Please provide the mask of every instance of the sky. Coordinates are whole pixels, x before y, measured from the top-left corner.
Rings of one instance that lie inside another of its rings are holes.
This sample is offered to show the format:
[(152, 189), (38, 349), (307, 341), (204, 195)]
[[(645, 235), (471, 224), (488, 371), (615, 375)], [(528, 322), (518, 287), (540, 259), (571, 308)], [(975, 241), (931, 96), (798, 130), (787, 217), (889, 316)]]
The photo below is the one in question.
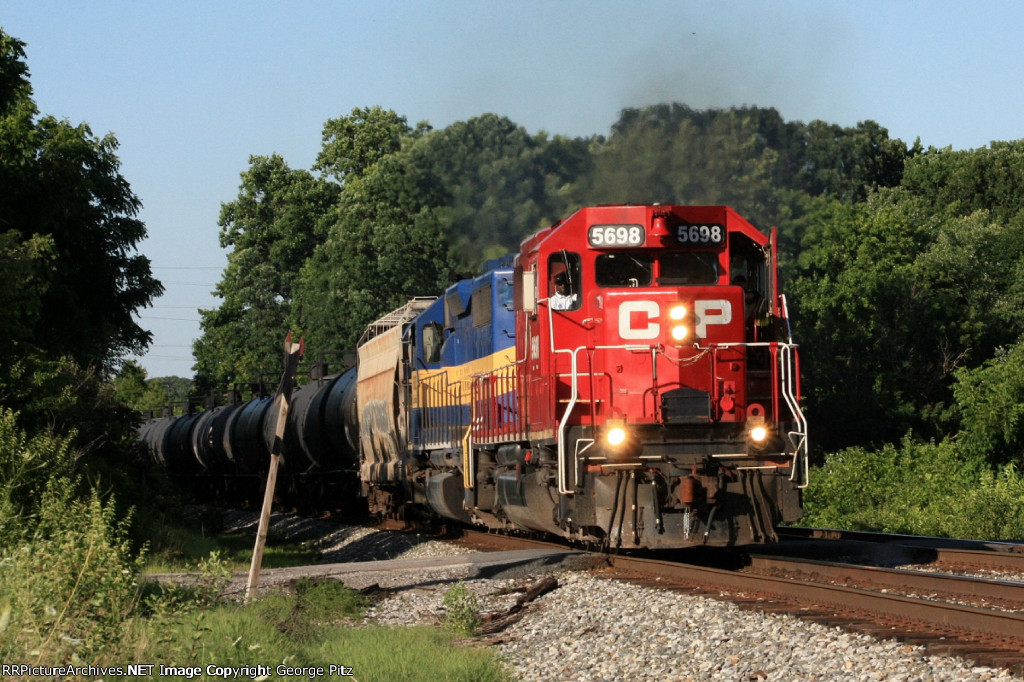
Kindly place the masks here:
[(200, 333), (198, 310), (220, 305), (212, 292), (227, 262), (217, 224), (221, 203), (234, 200), (251, 155), (280, 154), (292, 168), (310, 169), (320, 148), (323, 123), (375, 104), (439, 128), (489, 112), (505, 116), (531, 133), (572, 136), (607, 135), (622, 109), (676, 101), (698, 109), (751, 105), (776, 108), (787, 121), (821, 120), (847, 127), (871, 119), (907, 143), (967, 150), (1024, 137), (1024, 39), (1024, 0), (997, 1), (819, 0), (301, 0), (277, 1), (0, 0), (0, 29), (25, 43), (35, 101), (41, 113), (88, 125), (98, 137), (113, 132), (119, 143), (120, 171), (141, 201), (148, 237), (138, 245), (167, 292), (137, 317), (155, 337), (149, 353), (138, 360), (150, 377), (192, 375), (191, 343)]

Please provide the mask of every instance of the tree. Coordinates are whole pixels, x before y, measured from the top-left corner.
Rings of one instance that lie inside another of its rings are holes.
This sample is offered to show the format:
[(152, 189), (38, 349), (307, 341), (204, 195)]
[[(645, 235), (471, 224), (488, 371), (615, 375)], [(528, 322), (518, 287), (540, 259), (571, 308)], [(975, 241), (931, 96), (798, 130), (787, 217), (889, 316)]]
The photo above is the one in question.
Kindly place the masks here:
[[(80, 364), (114, 368), (126, 354), (143, 352), (152, 338), (132, 317), (162, 292), (162, 285), (151, 276), (149, 259), (135, 253), (135, 246), (146, 235), (144, 224), (135, 218), (141, 205), (120, 173), (115, 136), (94, 137), (89, 126), (38, 115), (24, 62), (24, 43), (0, 33), (0, 217), (0, 233), (5, 234), (0, 249), (15, 269), (28, 276), (32, 292), (15, 292), (19, 308), (8, 312), (14, 320), (0, 346), (12, 342), (29, 343), (47, 357), (67, 356)], [(12, 296), (9, 284), (3, 285), (0, 295)]]
[[(407, 124), (406, 118), (390, 110), (384, 110), (380, 105), (367, 109), (357, 107), (347, 116), (328, 120), (323, 127), (321, 151), (313, 168), (332, 177), (340, 183), (344, 183), (347, 179), (360, 176), (381, 159), (401, 149), (402, 142), (412, 131)], [(425, 132), (426, 128), (420, 127), (419, 132)]]
[(191, 388), (191, 380), (173, 376), (149, 379), (145, 370), (134, 361), (128, 361), (122, 365), (116, 376), (111, 381), (111, 386), (118, 399), (124, 404), (139, 412), (149, 412), (159, 416), (167, 408), (180, 408), (188, 399)]
[(910, 430), (927, 437), (938, 437), (956, 430), (952, 391), (956, 371), (981, 364), (1000, 347), (1014, 343), (1024, 331), (1024, 219), (998, 220), (986, 209), (960, 216), (958, 209), (936, 205), (926, 197), (912, 194), (902, 187), (877, 191), (863, 204), (827, 204), (811, 223), (790, 290), (797, 305), (797, 332), (802, 344), (804, 383), (822, 435), (818, 440), (825, 449), (897, 439)]
[(579, 204), (619, 202), (654, 202), (688, 204), (729, 204), (758, 226), (779, 225), (790, 252), (801, 237), (786, 225), (802, 215), (808, 197), (825, 197), (848, 202), (862, 201), (872, 189), (899, 184), (903, 163), (909, 153), (902, 142), (889, 139), (886, 129), (869, 120), (849, 129), (817, 121), (807, 124), (784, 120), (775, 109), (754, 107), (699, 110), (675, 103), (624, 109), (607, 140), (594, 140), (593, 173), (577, 182), (573, 193)]
[[(474, 271), (484, 260), (516, 250), (522, 238), (560, 216), (569, 184), (590, 164), (587, 142), (543, 135), (531, 136), (507, 119), (489, 113), (435, 132), (422, 125), (394, 144), (405, 119), (375, 108), (373, 116), (356, 109), (351, 118), (325, 125), (325, 148), (318, 163), (322, 170), (345, 168), (343, 189), (339, 203), (330, 216), (328, 236), (304, 269), (296, 298), (295, 319), (312, 348), (352, 347), (366, 324), (415, 296), (438, 295), (451, 281), (453, 272)], [(371, 150), (360, 150), (359, 144), (370, 144)], [(377, 142), (391, 139), (390, 147)], [(352, 164), (352, 158), (368, 160)], [(326, 162), (340, 157), (342, 162)]]
[(324, 237), (323, 218), (338, 199), (339, 187), (305, 171), (291, 169), (280, 155), (250, 157), (250, 169), (242, 173), (238, 199), (222, 205), (219, 223), (221, 246), (232, 249), (228, 256), (228, 265), (215, 292), (224, 301), (217, 309), (201, 311), (203, 336), (193, 344), (200, 390), (208, 390), (237, 381), (247, 381), (265, 372), (277, 372), (280, 341), (287, 329), (293, 294), (293, 283), (300, 269)]
[(889, 139), (887, 130), (873, 121), (862, 121), (853, 128), (845, 128), (818, 120), (802, 127), (802, 148), (798, 153), (792, 168), (796, 186), (812, 195), (833, 197), (846, 202), (864, 201), (870, 192), (881, 187), (892, 187), (901, 184), (906, 160), (921, 152), (918, 143), (910, 150), (902, 141)]
[(418, 295), (437, 295), (447, 283), (447, 274), (451, 269), (441, 204), (434, 184), (416, 167), (396, 154), (381, 160), (361, 176), (358, 182), (347, 182), (339, 203), (330, 214), (328, 238), (316, 250), (303, 269), (297, 283), (293, 320), (306, 338), (308, 347), (315, 351), (338, 350), (354, 347), (365, 325)]
[(664, 104), (639, 109), (624, 109), (612, 130), (612, 135), (595, 149), (593, 174), (579, 183), (577, 194), (579, 203), (633, 203), (730, 204), (757, 224), (766, 224), (775, 213), (776, 169), (780, 162), (779, 140), (793, 136), (776, 111), (755, 108), (699, 111), (680, 104)]
[(995, 355), (981, 366), (972, 369), (964, 368), (957, 372), (954, 391), (961, 420), (961, 430), (957, 440), (965, 452), (993, 463), (1002, 464), (1014, 462), (1019, 466), (1024, 465), (1024, 345), (1019, 343), (1009, 348), (1000, 348)]
[(516, 250), (524, 237), (562, 217), (569, 207), (569, 186), (590, 167), (588, 141), (559, 137), (549, 140), (545, 132), (532, 136), (508, 119), (494, 114), (485, 114), (431, 133), (401, 152), (408, 165), (426, 178), (422, 183), (434, 185), (436, 195), (431, 200), (446, 207), (447, 234), (451, 244), (453, 258), (476, 269), (485, 259), (499, 257)]
[(1004, 221), (1017, 217), (1024, 207), (1024, 139), (1006, 142), (994, 142), (987, 148), (964, 151), (954, 151), (950, 149), (932, 149), (915, 157), (914, 162), (908, 164), (903, 176), (902, 185), (911, 195), (921, 198), (936, 211), (952, 212), (962, 216), (968, 215), (978, 210), (989, 210), (995, 220)]

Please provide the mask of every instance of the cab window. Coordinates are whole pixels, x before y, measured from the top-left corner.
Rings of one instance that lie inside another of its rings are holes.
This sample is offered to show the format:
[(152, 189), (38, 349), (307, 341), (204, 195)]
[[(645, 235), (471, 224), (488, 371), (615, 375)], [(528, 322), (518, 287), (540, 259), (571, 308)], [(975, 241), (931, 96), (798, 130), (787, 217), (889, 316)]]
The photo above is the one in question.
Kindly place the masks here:
[(716, 284), (718, 280), (718, 257), (716, 253), (708, 252), (671, 252), (661, 255), (660, 267), (659, 284), (668, 285), (701, 285)]
[(581, 278), (581, 260), (579, 254), (562, 250), (551, 254), (548, 260), (548, 303), (552, 310), (578, 310), (582, 303)]
[(650, 285), (652, 277), (652, 260), (650, 256), (645, 254), (633, 254), (618, 252), (598, 255), (595, 261), (595, 278), (598, 285), (605, 287), (642, 287)]

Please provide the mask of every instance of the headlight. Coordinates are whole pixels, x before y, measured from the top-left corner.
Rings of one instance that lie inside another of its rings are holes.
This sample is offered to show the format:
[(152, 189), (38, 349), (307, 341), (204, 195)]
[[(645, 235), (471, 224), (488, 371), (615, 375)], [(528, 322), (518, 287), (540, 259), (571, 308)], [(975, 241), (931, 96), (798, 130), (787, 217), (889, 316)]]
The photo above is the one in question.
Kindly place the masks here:
[(760, 444), (764, 442), (768, 435), (768, 431), (766, 427), (762, 426), (756, 426), (749, 431), (749, 436), (752, 442)]
[(600, 439), (599, 451), (606, 457), (615, 462), (621, 462), (636, 458), (641, 454), (642, 446), (634, 429), (622, 418), (608, 419), (603, 429), (599, 435)]
[(689, 335), (688, 321), (688, 308), (683, 303), (678, 303), (671, 306), (668, 311), (668, 318), (671, 324), (669, 333), (674, 343), (681, 343), (686, 341)]

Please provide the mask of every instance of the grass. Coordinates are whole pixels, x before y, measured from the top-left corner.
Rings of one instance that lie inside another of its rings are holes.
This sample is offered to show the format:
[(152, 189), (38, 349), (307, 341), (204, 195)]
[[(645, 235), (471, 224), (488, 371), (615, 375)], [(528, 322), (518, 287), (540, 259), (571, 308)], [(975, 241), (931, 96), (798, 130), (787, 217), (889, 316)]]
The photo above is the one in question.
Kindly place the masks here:
[[(211, 535), (201, 530), (164, 527), (144, 569), (144, 573), (198, 571), (205, 577), (199, 587), (174, 588), (150, 585), (142, 601), (144, 617), (135, 620), (125, 638), (127, 659), (142, 662), (158, 660), (181, 667), (196, 666), (203, 672), (197, 679), (207, 679), (207, 666), (268, 666), (271, 679), (309, 680), (311, 673), (340, 674), (348, 667), (359, 682), (437, 680), (457, 682), (507, 682), (512, 679), (491, 650), (466, 645), (465, 636), (472, 633), (451, 627), (387, 627), (362, 624), (363, 614), (370, 603), (368, 598), (334, 580), (302, 579), (290, 591), (270, 594), (248, 605), (212, 602), (217, 590), (217, 576), (249, 567), (254, 540), (249, 533)], [(315, 563), (319, 555), (302, 544), (269, 537), (263, 567), (283, 567)]]
[[(142, 572), (149, 573), (170, 573), (194, 570), (198, 562), (218, 551), (227, 571), (247, 570), (250, 565), (255, 539), (251, 534), (236, 533), (213, 536), (206, 536), (195, 530), (180, 528), (166, 528), (150, 554)], [(262, 568), (279, 568), (312, 564), (318, 561), (320, 554), (304, 544), (269, 537), (264, 551)]]
[(224, 604), (170, 618), (153, 618), (135, 636), (139, 645), (131, 656), (139, 661), (165, 660), (177, 666), (198, 666), (204, 674), (196, 679), (207, 679), (207, 666), (269, 666), (272, 679), (310, 679), (311, 674), (326, 675), (332, 664), (339, 675), (345, 667), (361, 682), (448, 680), (454, 682), (508, 682), (511, 678), (491, 650), (462, 645), (455, 634), (440, 628), (358, 626), (368, 600), (334, 580), (299, 580), (293, 593), (272, 594), (247, 606)]
[[(3, 663), (90, 666), (165, 665), (182, 669), (178, 677), (154, 667), (150, 672), (171, 679), (222, 679), (234, 669), (239, 679), (310, 680), (311, 674), (340, 676), (347, 671), (362, 682), (377, 680), (447, 680), (455, 682), (506, 682), (512, 679), (492, 650), (470, 646), (452, 628), (394, 628), (363, 624), (368, 599), (335, 580), (303, 580), (246, 605), (217, 601), (232, 570), (248, 568), (254, 539), (246, 533), (212, 535), (218, 528), (208, 523), (190, 531), (159, 524), (159, 532), (151, 534), (148, 572), (198, 572), (198, 579), (189, 587), (135, 580), (143, 561), (131, 550), (126, 519), (119, 517), (115, 506), (94, 497), (82, 501), (69, 496), (70, 486), (53, 484), (41, 494), (34, 535), (17, 544), (0, 547), (0, 659)], [(264, 557), (265, 567), (314, 563), (318, 556), (303, 544), (276, 540), (270, 542)]]

